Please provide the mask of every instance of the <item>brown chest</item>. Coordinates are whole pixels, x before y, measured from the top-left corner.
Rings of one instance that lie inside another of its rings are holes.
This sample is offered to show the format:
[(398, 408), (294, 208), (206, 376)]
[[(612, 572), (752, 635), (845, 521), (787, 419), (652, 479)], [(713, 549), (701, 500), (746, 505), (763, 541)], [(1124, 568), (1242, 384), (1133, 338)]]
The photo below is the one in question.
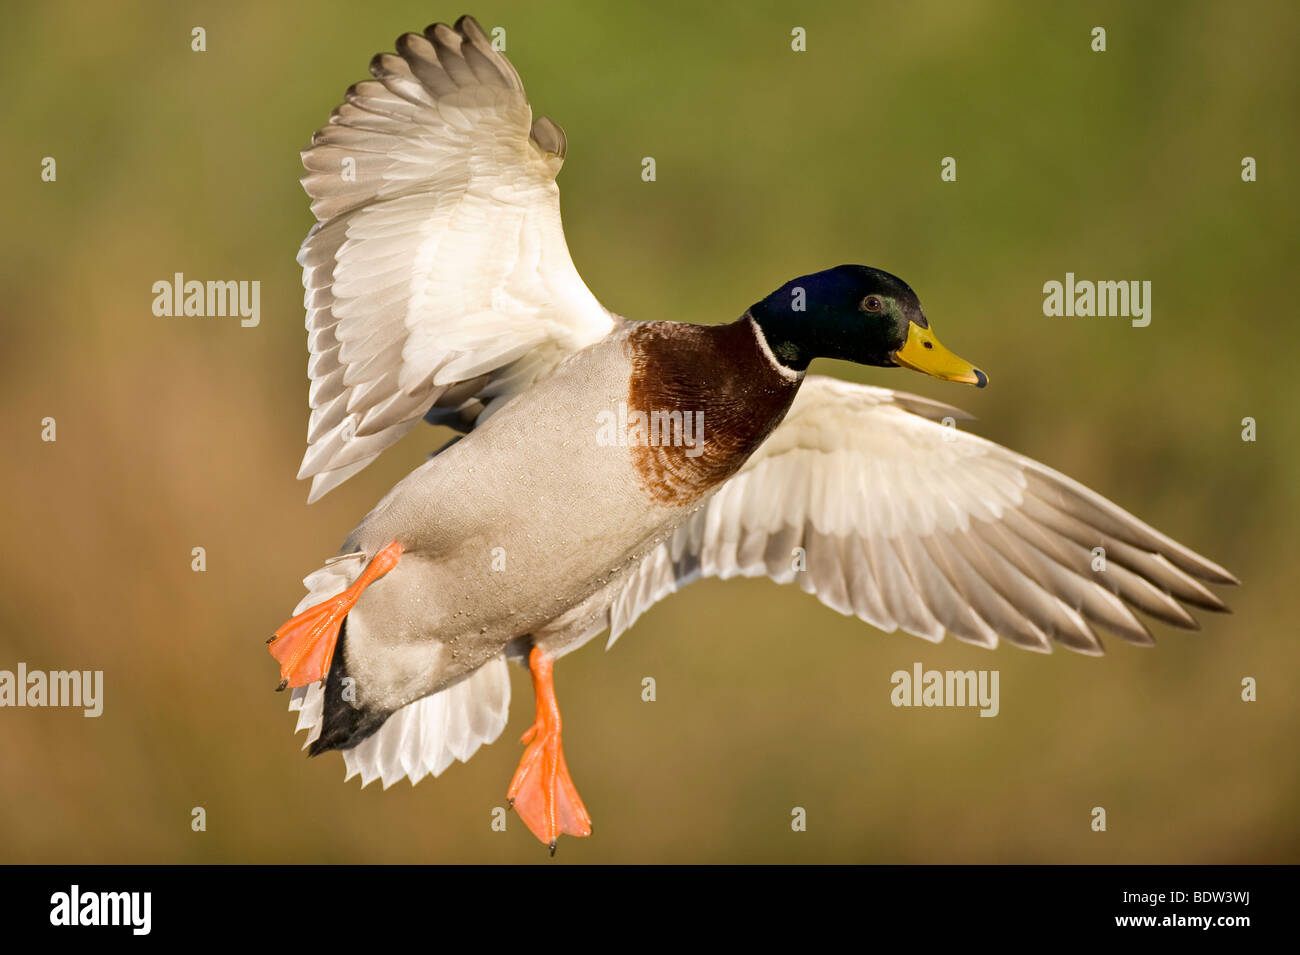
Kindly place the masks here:
[(626, 408), (615, 411), (612, 423), (616, 436), (628, 445), (642, 490), (656, 503), (674, 507), (690, 506), (737, 472), (783, 418), (797, 391), (801, 379), (782, 374), (765, 353), (756, 328), (747, 317), (727, 326), (704, 326), (661, 322), (640, 324), (626, 340), (631, 369)]

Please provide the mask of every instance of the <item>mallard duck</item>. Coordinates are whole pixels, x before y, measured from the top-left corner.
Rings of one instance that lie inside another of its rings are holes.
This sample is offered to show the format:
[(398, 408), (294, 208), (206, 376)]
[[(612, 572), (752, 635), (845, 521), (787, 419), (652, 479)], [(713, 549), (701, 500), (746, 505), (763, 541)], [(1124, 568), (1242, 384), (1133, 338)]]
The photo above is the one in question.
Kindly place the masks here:
[(989, 377), (941, 345), (912, 288), (891, 273), (845, 264), (788, 281), (723, 325), (628, 321), (602, 307), (574, 268), (562, 231), (556, 178), (566, 154), (566, 135), (554, 121), (534, 117), (517, 73), (472, 17), (399, 37), (396, 54), (379, 54), (302, 155), (315, 223), (301, 248), (310, 350), (310, 423), (300, 478), (310, 478), (312, 501), (357, 473), (422, 420), (456, 429), (460, 435), (391, 489), (349, 535), (337, 556), (306, 578), (307, 594), (269, 644), (312, 754), (341, 750), (351, 779), (418, 782), (498, 737), (506, 723), (510, 694), (507, 659), (527, 663), (537, 711), (507, 797), (532, 832), (553, 851), (559, 834), (589, 835), (592, 823), (565, 763), (553, 663), (606, 630), (611, 644), (652, 604), (700, 577), (761, 576), (796, 584), (834, 609), (886, 631), (1048, 651), (1057, 643), (1085, 654), (1101, 653), (1098, 628), (1143, 645), (1154, 641), (1135, 609), (1180, 628), (1197, 626), (1186, 606), (1226, 610), (1206, 584), (1236, 584), (1231, 574), (1057, 471), (951, 425), (966, 416), (950, 406), (906, 393), (807, 373), (815, 358), (836, 358), (984, 387)]

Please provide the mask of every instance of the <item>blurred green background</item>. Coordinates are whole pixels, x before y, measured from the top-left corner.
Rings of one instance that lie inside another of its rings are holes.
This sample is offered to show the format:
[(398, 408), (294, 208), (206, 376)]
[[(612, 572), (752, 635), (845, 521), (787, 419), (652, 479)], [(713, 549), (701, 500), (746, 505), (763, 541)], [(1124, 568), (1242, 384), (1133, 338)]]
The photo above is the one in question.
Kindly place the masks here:
[[(7, 10), (0, 51), (5, 100), (6, 227), (0, 235), (4, 465), (0, 475), (10, 541), (0, 554), (0, 668), (103, 668), (106, 711), (97, 721), (68, 710), (0, 710), (0, 862), (545, 862), (545, 852), (513, 816), (505, 833), (491, 831), (533, 710), (526, 673), (516, 669), (511, 724), (498, 742), (419, 787), (346, 784), (338, 754), (307, 760), (263, 642), (301, 597), (300, 579), (332, 553), (360, 515), (445, 437), (424, 427), (316, 506), (294, 477), (306, 438), (306, 354), (297, 248), (311, 223), (297, 151), (397, 34), (472, 11), (486, 27), (500, 26), (535, 107), (567, 130), (570, 154), (560, 178), (569, 246), (588, 284), (609, 308), (633, 318), (723, 322), (789, 278), (847, 261), (901, 274), (918, 292), (945, 343), (991, 373), (983, 392), (902, 372), (823, 364), (819, 371), (924, 393), (975, 412), (974, 430), (1067, 472), (1238, 574), (1246, 585), (1225, 595), (1236, 612), (1191, 635), (1153, 624), (1160, 645), (1148, 650), (1110, 640), (1105, 658), (982, 649), (882, 633), (768, 581), (701, 582), (655, 608), (607, 654), (596, 640), (557, 668), (569, 764), (596, 823), (592, 840), (564, 839), (556, 861), (1300, 862), (1296, 621), (1295, 244), (1299, 10), (1294, 4), (957, 3), (483, 3), (475, 9), (403, 1), (369, 11), (354, 3), (46, 3)], [(891, 707), (889, 675), (912, 665), (1001, 670), (1001, 715)], [(1154, 321), (1142, 330), (1121, 319), (1044, 318), (1041, 286), (1069, 270), (1081, 278), (1152, 280)], [(260, 280), (262, 322), (153, 316), (151, 284), (179, 270), (194, 278)], [(1089, 831), (1091, 807), (1108, 809), (1109, 832)], [(1259, 702), (1239, 701), (1244, 676), (1259, 679)], [(1241, 157), (1257, 158), (1259, 182), (1241, 182)], [(943, 156), (957, 157), (958, 182), (939, 181)], [(57, 158), (57, 183), (40, 182), (41, 157)], [(190, 52), (191, 27), (207, 29), (207, 53)], [(1092, 27), (1108, 29), (1108, 52), (1090, 51)], [(1242, 417), (1258, 418), (1258, 442), (1240, 440)], [(44, 416), (57, 418), (57, 443), (39, 441)], [(641, 181), (641, 157), (657, 158), (658, 181)], [(790, 51), (792, 27), (807, 29), (807, 53)], [(207, 572), (190, 571), (192, 547), (207, 548)], [(658, 701), (641, 702), (643, 677), (657, 679)], [(207, 809), (207, 832), (190, 831), (194, 806)], [(794, 806), (807, 810), (807, 832), (790, 831)]]

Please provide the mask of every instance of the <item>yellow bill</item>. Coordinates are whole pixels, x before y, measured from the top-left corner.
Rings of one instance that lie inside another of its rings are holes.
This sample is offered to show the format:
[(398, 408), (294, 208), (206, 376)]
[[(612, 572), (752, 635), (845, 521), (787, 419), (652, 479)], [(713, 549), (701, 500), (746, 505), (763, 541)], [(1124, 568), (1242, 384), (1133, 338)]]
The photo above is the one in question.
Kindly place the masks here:
[(908, 337), (903, 346), (894, 353), (895, 362), (899, 365), (945, 380), (970, 383), (983, 388), (988, 382), (988, 376), (965, 360), (952, 353), (939, 342), (930, 328), (924, 328), (914, 322), (909, 322)]

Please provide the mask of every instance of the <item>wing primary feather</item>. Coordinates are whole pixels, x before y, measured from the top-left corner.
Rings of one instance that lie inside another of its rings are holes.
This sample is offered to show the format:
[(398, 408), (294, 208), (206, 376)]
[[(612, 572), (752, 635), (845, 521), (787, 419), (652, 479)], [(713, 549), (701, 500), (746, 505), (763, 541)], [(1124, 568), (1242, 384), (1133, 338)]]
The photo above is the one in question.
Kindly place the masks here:
[[(534, 118), (517, 73), (474, 18), (463, 16), (453, 28), (441, 23), (396, 38), (396, 53), (379, 53), (370, 62), (372, 78), (353, 85), (302, 154), (304, 186), (317, 219), (299, 253), (307, 314), (311, 416), (300, 478), (312, 478), (311, 501), (345, 480), (401, 437), (450, 389), (458, 395), (457, 407), (478, 401), (475, 412), (457, 419), (465, 431), (544, 378), (570, 355), (606, 337), (616, 325), (576, 272), (563, 235), (555, 177), (566, 149), (564, 131), (550, 119)], [(472, 379), (482, 384), (468, 394), (461, 386)]]

